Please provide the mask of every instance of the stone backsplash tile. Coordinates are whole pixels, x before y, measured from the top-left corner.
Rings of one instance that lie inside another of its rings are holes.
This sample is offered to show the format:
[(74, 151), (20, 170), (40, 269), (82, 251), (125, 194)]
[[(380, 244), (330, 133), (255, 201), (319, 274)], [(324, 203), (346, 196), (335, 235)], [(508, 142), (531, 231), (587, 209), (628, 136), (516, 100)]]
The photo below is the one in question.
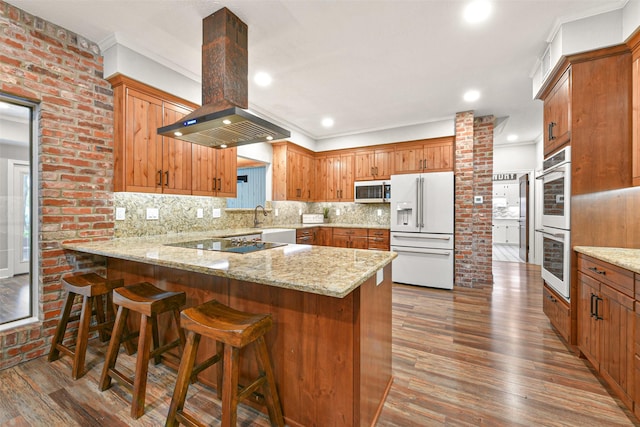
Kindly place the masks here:
[[(118, 238), (211, 230), (254, 227), (254, 209), (226, 209), (226, 198), (175, 195), (132, 193), (114, 193), (114, 207), (126, 208), (125, 219), (115, 221), (114, 236)], [(345, 225), (361, 225), (388, 226), (390, 219), (389, 204), (323, 203), (312, 203), (285, 201), (267, 201), (265, 205), (267, 216), (262, 215), (262, 210), (258, 209), (258, 219), (261, 223), (260, 227), (301, 224), (302, 220), (301, 213), (323, 213), (323, 208), (329, 207), (329, 217), (326, 223)], [(146, 208), (159, 208), (159, 220), (146, 220)], [(213, 209), (220, 209), (221, 217), (213, 218)], [(203, 210), (203, 218), (197, 218), (198, 208)], [(340, 209), (340, 215), (336, 214)]]

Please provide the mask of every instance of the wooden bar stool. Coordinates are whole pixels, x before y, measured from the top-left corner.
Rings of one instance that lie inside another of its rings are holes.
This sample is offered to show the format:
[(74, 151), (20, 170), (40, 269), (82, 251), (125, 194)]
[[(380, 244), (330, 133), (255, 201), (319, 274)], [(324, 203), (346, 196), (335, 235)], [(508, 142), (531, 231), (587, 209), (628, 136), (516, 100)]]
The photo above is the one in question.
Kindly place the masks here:
[[(100, 381), (100, 389), (103, 391), (110, 387), (112, 378), (119, 380), (124, 386), (132, 392), (131, 418), (138, 419), (144, 412), (148, 367), (150, 358), (154, 358), (154, 364), (158, 364), (161, 360), (161, 355), (176, 347), (182, 350), (185, 344), (184, 331), (179, 327), (180, 317), (180, 307), (186, 303), (186, 294), (182, 292), (173, 292), (162, 290), (147, 282), (136, 284), (116, 289), (113, 294), (113, 302), (119, 306)], [(133, 378), (129, 378), (115, 368), (129, 310), (140, 314), (140, 325), (135, 372)], [(157, 315), (171, 310), (178, 332), (178, 338), (170, 343), (160, 346), (157, 324)], [(153, 338), (153, 349), (151, 349), (151, 342)]]
[[(67, 292), (67, 296), (63, 311), (51, 344), (48, 360), (51, 362), (60, 359), (60, 352), (73, 358), (72, 373), (73, 379), (78, 379), (83, 375), (87, 346), (90, 332), (98, 330), (101, 341), (105, 342), (110, 334), (113, 323), (114, 313), (109, 295), (112, 290), (123, 286), (123, 280), (109, 280), (94, 273), (67, 276), (61, 280), (63, 287)], [(63, 344), (68, 323), (79, 319), (75, 349)], [(76, 295), (83, 296), (80, 314), (70, 316)], [(94, 314), (96, 318), (96, 325), (90, 326), (91, 319)], [(102, 296), (106, 296), (106, 317), (105, 314), (105, 301)]]
[[(189, 384), (199, 372), (218, 362), (217, 369), (217, 396), (222, 399), (222, 427), (236, 426), (238, 403), (248, 397), (262, 385), (270, 420), (272, 425), (285, 426), (268, 350), (263, 336), (272, 328), (272, 318), (270, 314), (253, 314), (237, 311), (214, 300), (185, 310), (181, 314), (181, 325), (188, 333), (186, 346), (180, 365), (167, 419), (165, 426), (174, 426), (180, 423), (191, 426), (201, 425), (194, 417), (184, 411), (184, 404)], [(239, 361), (239, 350), (251, 343), (256, 345), (256, 357), (260, 374), (250, 385), (238, 391)], [(217, 353), (199, 365), (194, 366), (198, 347), (202, 335), (216, 340)]]

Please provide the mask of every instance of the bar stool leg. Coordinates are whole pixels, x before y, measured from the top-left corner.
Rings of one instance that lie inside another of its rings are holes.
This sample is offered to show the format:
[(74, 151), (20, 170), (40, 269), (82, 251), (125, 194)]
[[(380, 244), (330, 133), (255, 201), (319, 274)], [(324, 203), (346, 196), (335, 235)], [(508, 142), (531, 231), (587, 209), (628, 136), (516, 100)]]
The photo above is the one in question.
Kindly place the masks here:
[(56, 347), (63, 342), (64, 336), (76, 294), (68, 291), (65, 304), (61, 318), (59, 322), (51, 345), (50, 352), (48, 356), (48, 361), (51, 362), (59, 359), (60, 355), (60, 350)]
[(190, 331), (186, 339), (186, 344), (177, 375), (177, 379), (166, 422), (165, 427), (173, 427), (178, 425), (176, 418), (177, 413), (183, 410), (186, 397), (189, 385), (191, 383), (190, 379), (193, 369), (200, 341), (201, 335)]
[(217, 388), (216, 390), (218, 399), (222, 401), (222, 395), (224, 367), (224, 343), (220, 342), (221, 341), (216, 341), (216, 351), (219, 356), (220, 354), (220, 361), (216, 365), (216, 376)]
[(224, 365), (222, 400), (222, 418), (221, 427), (227, 427), (236, 426), (237, 422), (238, 391), (239, 361), (239, 349), (225, 343), (224, 348), (224, 355), (223, 359)]
[[(95, 308), (96, 318), (98, 324), (104, 324), (107, 320), (105, 313), (104, 302), (102, 295), (97, 295), (94, 297), (92, 297)], [(108, 341), (109, 335), (105, 329), (106, 328), (100, 328), (99, 331), (100, 341), (104, 342)], [(109, 318), (113, 320), (113, 317)]]
[(263, 335), (256, 339), (256, 355), (259, 363), (266, 377), (265, 388), (265, 397), (271, 423), (281, 427), (285, 426), (278, 393), (276, 387), (275, 380), (266, 343)]
[(141, 315), (140, 334), (138, 342), (138, 354), (136, 360), (135, 376), (133, 388), (131, 414), (132, 418), (136, 419), (143, 415), (145, 402), (148, 367), (151, 349), (152, 336), (155, 331), (154, 342), (157, 335), (157, 326), (155, 316), (149, 317)]
[(85, 357), (87, 348), (90, 320), (92, 315), (93, 297), (84, 296), (83, 299), (78, 329), (76, 345), (72, 369), (72, 378), (77, 379), (82, 376), (82, 371), (84, 367)]
[(105, 362), (101, 376), (100, 384), (99, 386), (101, 391), (107, 390), (111, 383), (111, 378), (108, 372), (115, 367), (120, 345), (122, 335), (125, 328), (127, 317), (129, 310), (121, 306), (118, 309), (112, 335), (105, 358)]

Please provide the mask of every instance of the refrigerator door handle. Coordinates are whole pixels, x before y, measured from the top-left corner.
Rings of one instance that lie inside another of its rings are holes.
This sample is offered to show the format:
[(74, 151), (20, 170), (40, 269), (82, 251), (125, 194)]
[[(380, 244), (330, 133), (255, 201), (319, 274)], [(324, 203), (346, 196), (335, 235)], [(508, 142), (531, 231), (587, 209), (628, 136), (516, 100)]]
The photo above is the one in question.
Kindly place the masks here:
[(420, 208), (420, 229), (424, 228), (424, 202), (425, 194), (424, 181), (424, 177), (421, 177), (420, 180), (420, 190), (421, 195)]
[(420, 177), (416, 178), (416, 210), (415, 214), (416, 222), (416, 228), (420, 228)]

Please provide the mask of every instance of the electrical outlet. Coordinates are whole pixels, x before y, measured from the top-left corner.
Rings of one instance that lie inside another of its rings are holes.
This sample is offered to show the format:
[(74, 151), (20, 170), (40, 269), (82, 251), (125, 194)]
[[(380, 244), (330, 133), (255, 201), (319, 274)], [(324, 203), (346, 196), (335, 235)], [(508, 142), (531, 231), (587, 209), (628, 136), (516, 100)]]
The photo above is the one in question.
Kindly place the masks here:
[(126, 209), (123, 207), (116, 207), (115, 215), (115, 219), (118, 220), (125, 220)]
[(377, 216), (382, 216), (382, 209), (377, 209)]
[(149, 220), (158, 220), (159, 218), (159, 209), (157, 208), (147, 208), (146, 211), (146, 219)]
[(299, 215), (302, 215), (302, 209), (299, 209)]
[(340, 209), (336, 209), (336, 216), (340, 216)]
[(221, 209), (219, 208), (213, 208), (212, 215), (213, 218), (220, 218), (221, 216)]
[(277, 216), (279, 215), (279, 211), (278, 208), (275, 208), (274, 211), (274, 216), (278, 217)]
[(197, 211), (197, 218), (203, 218), (204, 215), (203, 210), (202, 208), (198, 208)]

